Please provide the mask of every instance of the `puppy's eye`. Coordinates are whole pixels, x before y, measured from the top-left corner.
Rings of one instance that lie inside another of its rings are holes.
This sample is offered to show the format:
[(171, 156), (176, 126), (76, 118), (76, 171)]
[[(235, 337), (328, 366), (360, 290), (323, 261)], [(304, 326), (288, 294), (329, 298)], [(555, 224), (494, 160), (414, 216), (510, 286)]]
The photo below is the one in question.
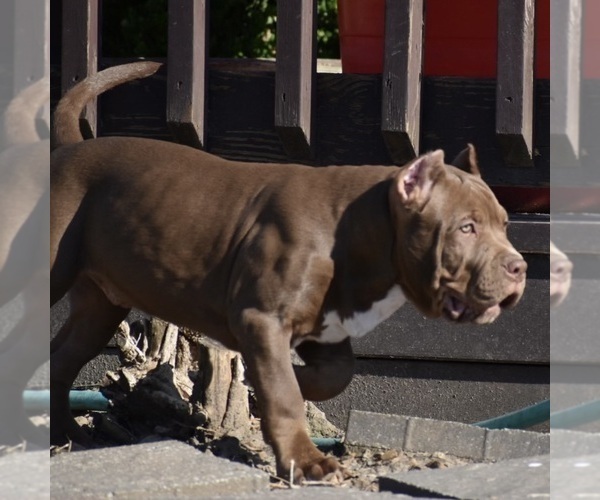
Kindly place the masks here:
[(459, 227), (459, 230), (463, 233), (468, 234), (473, 233), (475, 232), (475, 228), (474, 224), (470, 222), (470, 223), (463, 224), (463, 225)]

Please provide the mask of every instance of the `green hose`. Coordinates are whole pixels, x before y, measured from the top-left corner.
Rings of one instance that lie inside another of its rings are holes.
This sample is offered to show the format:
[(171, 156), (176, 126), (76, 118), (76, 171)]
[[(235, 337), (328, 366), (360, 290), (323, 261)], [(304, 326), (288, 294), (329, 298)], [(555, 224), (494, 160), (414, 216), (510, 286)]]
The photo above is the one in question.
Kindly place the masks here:
[[(77, 390), (75, 391), (70, 391), (69, 395), (70, 407), (74, 410), (88, 410), (105, 411), (111, 406), (110, 402), (101, 392), (92, 390)], [(50, 390), (26, 390), (23, 394), (24, 408), (29, 411), (44, 411), (49, 409), (50, 403)]]
[(472, 425), (489, 429), (524, 429), (549, 420), (550, 416), (550, 400), (546, 400), (507, 414), (486, 420), (478, 422)]
[(332, 438), (312, 437), (311, 440), (315, 446), (319, 449), (324, 452), (334, 451), (343, 444), (340, 438)]
[[(92, 390), (74, 390), (69, 393), (70, 408), (74, 410), (86, 410), (105, 411), (109, 409), (111, 403), (101, 392)], [(27, 411), (45, 411), (49, 409), (50, 403), (50, 390), (25, 390), (23, 396), (24, 406)], [(341, 440), (336, 438), (312, 438), (313, 443), (319, 448), (325, 451), (330, 451), (341, 445)]]

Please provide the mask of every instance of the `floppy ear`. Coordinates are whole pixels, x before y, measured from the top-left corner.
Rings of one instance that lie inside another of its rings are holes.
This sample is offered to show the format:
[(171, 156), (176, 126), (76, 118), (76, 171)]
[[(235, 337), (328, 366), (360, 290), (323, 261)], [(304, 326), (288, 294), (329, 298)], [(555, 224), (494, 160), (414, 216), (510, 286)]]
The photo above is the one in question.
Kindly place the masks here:
[(461, 169), (479, 177), (481, 177), (480, 171), (478, 166), (477, 157), (475, 149), (473, 145), (469, 143), (465, 149), (458, 154), (451, 164)]
[(419, 157), (414, 161), (402, 169), (396, 178), (396, 187), (400, 200), (401, 204), (409, 208), (414, 208), (419, 209), (423, 207), (430, 197), (433, 186), (437, 179), (445, 173), (444, 160), (444, 153), (441, 149)]

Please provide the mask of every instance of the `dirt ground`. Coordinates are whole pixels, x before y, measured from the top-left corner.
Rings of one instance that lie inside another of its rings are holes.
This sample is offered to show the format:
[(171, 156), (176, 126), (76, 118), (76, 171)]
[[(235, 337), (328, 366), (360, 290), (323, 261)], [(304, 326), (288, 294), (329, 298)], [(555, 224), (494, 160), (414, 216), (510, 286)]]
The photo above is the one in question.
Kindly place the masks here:
[[(274, 456), (270, 447), (264, 443), (260, 429), (260, 417), (251, 387), (246, 384), (242, 360), (234, 353), (213, 348), (192, 332), (187, 332), (162, 323), (152, 325), (155, 334), (151, 337), (162, 339), (160, 344), (144, 341), (145, 333), (124, 324), (116, 340), (123, 353), (123, 366), (116, 372), (108, 372), (105, 387), (101, 390), (112, 403), (111, 409), (104, 412), (93, 411), (81, 412), (77, 415), (78, 423), (86, 428), (98, 447), (140, 443), (163, 439), (179, 439), (204, 452), (255, 467), (268, 473), (272, 479), (272, 489), (290, 488), (289, 478), (276, 478)], [(322, 451), (337, 456), (343, 468), (342, 474), (327, 478), (326, 484), (336, 487), (353, 488), (366, 491), (378, 491), (378, 477), (389, 473), (417, 469), (452, 467), (467, 464), (468, 460), (440, 453), (408, 453), (401, 450), (381, 450), (365, 448), (346, 448), (343, 444), (343, 431), (329, 422), (324, 414), (310, 403), (305, 403), (310, 436), (337, 439), (336, 444)], [(69, 451), (64, 449), (52, 449), (53, 453)]]
[[(191, 429), (176, 422), (166, 426), (162, 418), (155, 422), (151, 415), (143, 421), (129, 419), (124, 421), (122, 411), (90, 412), (80, 414), (76, 419), (93, 435), (96, 446), (101, 447), (147, 442), (163, 439), (179, 439), (206, 453), (248, 465), (267, 472), (272, 478), (271, 483), (272, 489), (283, 489), (291, 487), (288, 478), (278, 478), (275, 474), (274, 456), (270, 447), (266, 445), (261, 435), (259, 419), (253, 418), (250, 431), (242, 438), (231, 435), (216, 435), (209, 430), (201, 428)], [(341, 443), (324, 451), (339, 458), (342, 468), (342, 475), (326, 478), (322, 483), (335, 487), (353, 488), (365, 491), (378, 491), (378, 477), (389, 473), (419, 469), (435, 469), (451, 467), (468, 464), (469, 460), (441, 453), (411, 453), (392, 449), (354, 448), (349, 450)], [(69, 451), (53, 449), (53, 453)], [(343, 433), (339, 432), (339, 436), (343, 439)]]

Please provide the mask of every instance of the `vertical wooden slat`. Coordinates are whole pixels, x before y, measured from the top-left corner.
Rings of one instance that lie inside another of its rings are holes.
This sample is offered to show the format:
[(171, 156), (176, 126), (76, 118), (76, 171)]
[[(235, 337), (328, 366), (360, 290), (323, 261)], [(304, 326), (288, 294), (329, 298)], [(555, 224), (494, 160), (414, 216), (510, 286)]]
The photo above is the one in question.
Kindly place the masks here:
[[(69, 88), (97, 71), (98, 53), (98, 0), (63, 0), (62, 69), (62, 91), (66, 92)], [(95, 136), (96, 132), (96, 100), (94, 99), (85, 108), (80, 118), (80, 127), (83, 135), (87, 138)]]
[(572, 166), (577, 165), (579, 157), (580, 86), (581, 72), (580, 64), (581, 52), (582, 0), (552, 0), (551, 5), (551, 99), (550, 117), (551, 149), (551, 160), (553, 165), (560, 166)]
[(382, 133), (389, 152), (393, 160), (398, 163), (405, 163), (414, 157), (419, 150), (420, 106), (422, 61), (423, 0), (386, 0), (385, 43), (384, 65), (382, 80)]
[(312, 123), (316, 66), (316, 0), (277, 0), (277, 24), (275, 98), (275, 125), (285, 150), (289, 157), (296, 159), (308, 159), (313, 156)]
[(503, 152), (505, 163), (511, 166), (533, 166), (533, 69), (535, 0), (498, 0), (498, 50), (496, 100), (496, 133)]
[(200, 149), (206, 146), (206, 90), (208, 66), (208, 2), (204, 0), (170, 0), (169, 4), (167, 102), (167, 122), (172, 133), (177, 141)]

